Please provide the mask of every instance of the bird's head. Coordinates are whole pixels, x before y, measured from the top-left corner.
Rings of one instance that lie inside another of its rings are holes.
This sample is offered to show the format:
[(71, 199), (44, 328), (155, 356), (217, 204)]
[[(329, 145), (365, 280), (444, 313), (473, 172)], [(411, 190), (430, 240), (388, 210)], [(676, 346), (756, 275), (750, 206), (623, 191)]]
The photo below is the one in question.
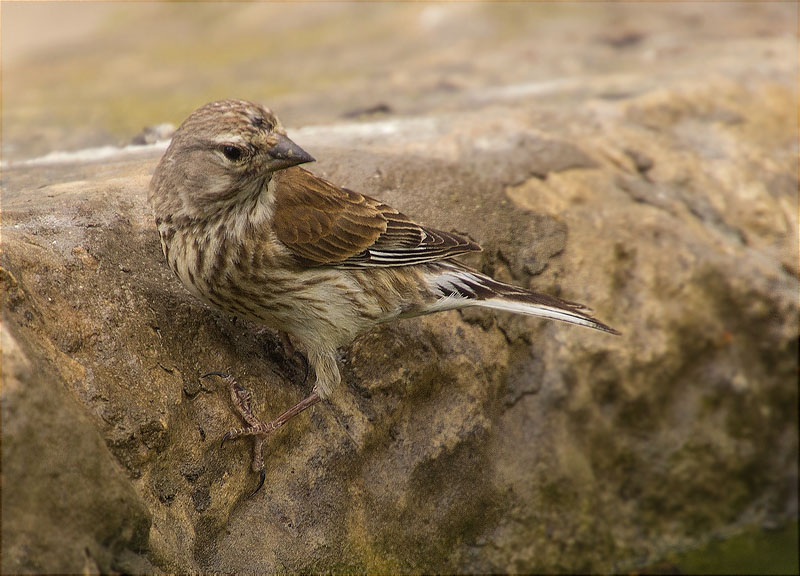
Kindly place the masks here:
[(176, 131), (168, 148), (156, 169), (150, 187), (150, 201), (158, 213), (160, 203), (166, 203), (165, 209), (194, 218), (203, 218), (247, 197), (254, 197), (261, 193), (275, 171), (311, 161), (315, 159), (288, 138), (278, 119), (269, 109), (255, 103), (238, 100), (224, 100), (206, 104), (192, 113)]

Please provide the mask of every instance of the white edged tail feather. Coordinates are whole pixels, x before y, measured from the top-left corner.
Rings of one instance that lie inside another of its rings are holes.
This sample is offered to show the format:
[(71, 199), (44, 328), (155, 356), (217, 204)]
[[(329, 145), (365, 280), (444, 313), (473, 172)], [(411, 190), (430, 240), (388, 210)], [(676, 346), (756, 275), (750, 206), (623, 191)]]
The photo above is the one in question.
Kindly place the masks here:
[(619, 332), (588, 315), (584, 313), (557, 307), (516, 301), (503, 298), (494, 298), (475, 302), (476, 305), (493, 309), (553, 319), (584, 326), (615, 334), (619, 334)]
[(452, 262), (442, 262), (432, 267), (426, 279), (433, 290), (442, 296), (425, 311), (430, 312), (477, 306), (558, 320), (599, 330), (618, 335), (619, 332), (596, 319), (587, 313), (584, 305), (544, 294), (535, 293), (518, 287), (500, 282), (460, 264)]

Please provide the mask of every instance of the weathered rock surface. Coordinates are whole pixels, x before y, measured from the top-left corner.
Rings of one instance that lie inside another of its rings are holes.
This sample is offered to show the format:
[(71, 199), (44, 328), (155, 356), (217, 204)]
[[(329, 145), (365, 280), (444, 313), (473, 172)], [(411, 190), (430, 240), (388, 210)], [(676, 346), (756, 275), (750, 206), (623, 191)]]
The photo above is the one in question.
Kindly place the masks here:
[[(274, 334), (206, 308), (189, 296), (165, 266), (145, 197), (158, 149), (96, 163), (13, 166), (3, 173), (2, 220), (3, 388), (2, 571), (400, 572), (615, 571), (644, 566), (670, 551), (753, 525), (777, 526), (797, 515), (798, 393), (797, 123), (794, 79), (784, 63), (793, 43), (777, 37), (716, 45), (718, 76), (698, 78), (676, 68), (627, 78), (587, 77), (542, 101), (487, 92), (457, 109), (289, 131), (294, 139), (321, 161), (310, 169), (336, 182), (381, 198), (420, 221), (469, 234), (486, 248), (469, 262), (502, 279), (589, 304), (598, 316), (623, 332), (620, 338), (546, 321), (477, 311), (447, 313), (385, 326), (357, 340), (343, 355), (343, 385), (331, 405), (316, 407), (277, 433), (266, 445), (267, 483), (253, 499), (250, 442), (240, 440), (218, 447), (224, 431), (239, 425), (221, 383), (198, 377), (209, 370), (230, 371), (253, 392), (257, 413), (274, 416), (310, 390)], [(632, 40), (614, 37), (602, 41), (624, 46)], [(738, 58), (758, 49), (765, 59)]]

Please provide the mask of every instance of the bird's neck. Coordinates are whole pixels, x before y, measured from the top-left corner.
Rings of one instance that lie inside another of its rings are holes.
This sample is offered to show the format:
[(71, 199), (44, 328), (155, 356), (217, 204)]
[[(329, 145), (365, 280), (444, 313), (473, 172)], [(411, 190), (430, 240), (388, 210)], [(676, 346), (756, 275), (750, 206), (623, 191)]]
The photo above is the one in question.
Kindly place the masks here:
[(238, 241), (257, 230), (267, 227), (273, 213), (275, 194), (274, 189), (275, 183), (269, 176), (266, 180), (262, 180), (251, 192), (242, 196), (223, 210), (219, 211), (214, 217), (210, 227), (224, 231), (224, 236), (229, 239)]

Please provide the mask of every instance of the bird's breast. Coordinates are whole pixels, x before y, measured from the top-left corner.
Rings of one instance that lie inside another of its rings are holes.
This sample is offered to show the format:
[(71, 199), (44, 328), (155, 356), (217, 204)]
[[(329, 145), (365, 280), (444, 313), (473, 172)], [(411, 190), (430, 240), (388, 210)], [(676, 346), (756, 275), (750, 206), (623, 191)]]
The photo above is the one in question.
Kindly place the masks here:
[(162, 247), (170, 268), (192, 294), (209, 304), (226, 312), (272, 325), (278, 321), (277, 314), (281, 308), (281, 303), (291, 291), (291, 276), (281, 261), (281, 256), (269, 239), (236, 235), (224, 226), (193, 226), (180, 230), (161, 231)]

